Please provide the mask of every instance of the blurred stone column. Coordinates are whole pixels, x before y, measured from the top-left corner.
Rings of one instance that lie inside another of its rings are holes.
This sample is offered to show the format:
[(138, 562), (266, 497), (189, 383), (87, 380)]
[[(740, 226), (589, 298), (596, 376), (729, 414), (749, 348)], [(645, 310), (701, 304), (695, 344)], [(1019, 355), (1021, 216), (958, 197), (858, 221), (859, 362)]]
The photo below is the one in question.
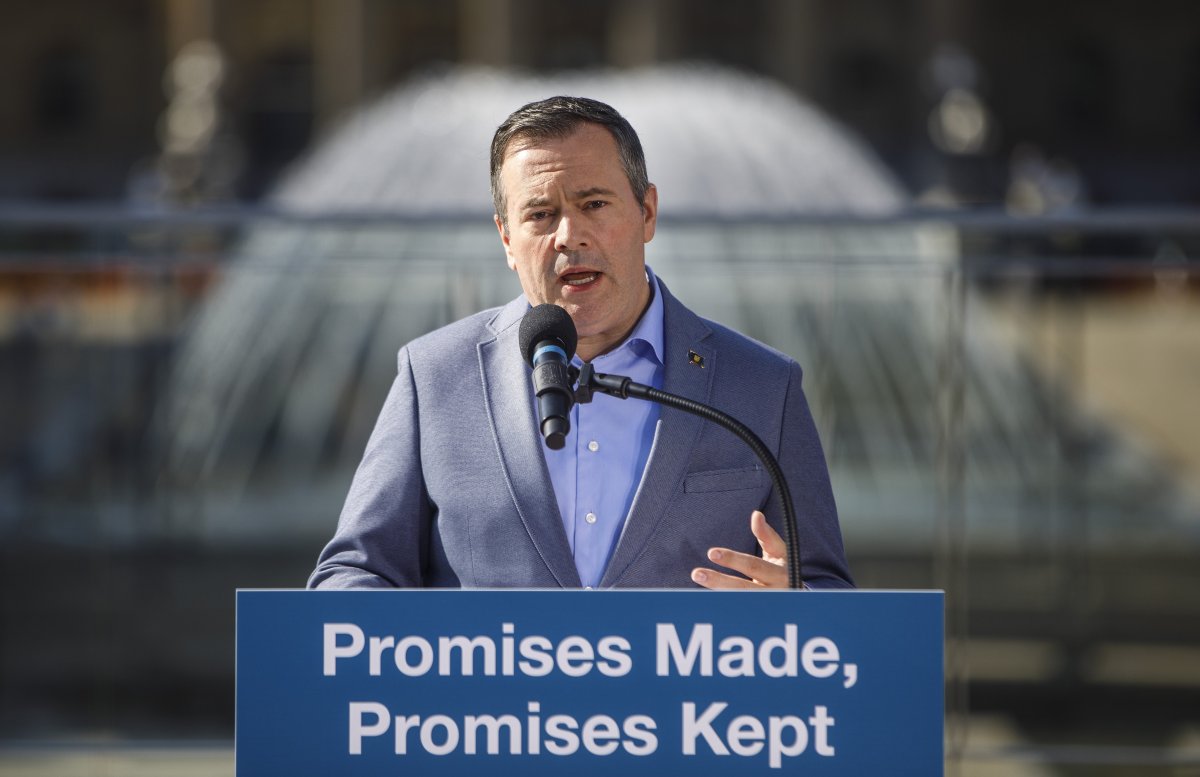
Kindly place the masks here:
[(766, 72), (799, 93), (811, 96), (818, 94), (821, 75), (820, 63), (827, 58), (827, 46), (822, 31), (821, 5), (813, 0), (769, 0), (765, 8), (763, 35), (764, 63)]
[(201, 40), (211, 40), (215, 34), (215, 0), (167, 0), (165, 7), (165, 22), (166, 52), (168, 61), (174, 58), (184, 46), (191, 42)]
[[(948, 310), (945, 347), (938, 386), (939, 446), (937, 540), (934, 574), (935, 587), (945, 590), (945, 752), (947, 777), (958, 777), (965, 773), (964, 763), (970, 725), (969, 606), (969, 554), (966, 523), (966, 445), (963, 420), (967, 389), (965, 339), (968, 322), (964, 273), (960, 259), (959, 269), (948, 278), (947, 293)], [(945, 116), (948, 110), (971, 116), (971, 107), (978, 105), (978, 116), (984, 116), (982, 102), (968, 102), (975, 97), (975, 65), (966, 47), (969, 30), (968, 20), (975, 6), (951, 0), (923, 0), (919, 14), (924, 23), (921, 59), (924, 66), (927, 98), (938, 101), (927, 123), (933, 146), (940, 146), (935, 132), (936, 118)], [(946, 193), (955, 198), (960, 187), (957, 183), (962, 165), (959, 157), (943, 151), (938, 162)], [(964, 150), (983, 141), (961, 136), (957, 142)], [(946, 97), (963, 90), (963, 98)]]
[(680, 31), (683, 8), (678, 0), (619, 0), (611, 6), (606, 46), (608, 62), (617, 67), (637, 67), (677, 59), (680, 54)]
[(458, 0), (458, 30), (460, 61), (470, 64), (500, 67), (527, 64), (531, 59), (524, 53), (529, 19), (527, 3), (520, 0)]
[(365, 0), (317, 0), (312, 4), (313, 20), (313, 63), (315, 124), (318, 133), (325, 131), (364, 100), (367, 95), (366, 48), (367, 9)]
[(966, 514), (966, 462), (968, 454), (966, 438), (965, 413), (968, 376), (966, 345), (966, 328), (968, 319), (965, 271), (961, 261), (946, 269), (944, 284), (946, 304), (944, 338), (939, 345), (937, 380), (935, 393), (938, 434), (936, 452), (938, 493), (934, 566), (935, 587), (945, 591), (945, 698), (945, 757), (948, 777), (960, 776), (965, 751), (969, 710), (967, 648), (968, 632), (968, 560)]
[(926, 21), (926, 31), (930, 48), (942, 43), (962, 43), (967, 28), (966, 19), (973, 9), (973, 4), (966, 4), (953, 0), (923, 0), (923, 9), (918, 16)]
[(168, 59), (163, 85), (167, 103), (158, 123), (159, 152), (150, 196), (155, 200), (175, 204), (197, 204), (230, 199), (241, 166), (240, 149), (225, 129), (224, 113), (220, 95), (227, 73), (226, 59), (216, 40), (217, 0), (166, 0), (164, 20)]

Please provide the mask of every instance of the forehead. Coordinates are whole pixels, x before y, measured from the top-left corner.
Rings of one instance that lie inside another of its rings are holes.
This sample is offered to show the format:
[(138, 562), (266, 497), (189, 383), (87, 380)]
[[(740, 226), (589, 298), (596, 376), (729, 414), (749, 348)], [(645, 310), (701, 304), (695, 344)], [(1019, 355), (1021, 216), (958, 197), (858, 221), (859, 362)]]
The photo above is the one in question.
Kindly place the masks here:
[(507, 190), (541, 188), (566, 178), (574, 185), (599, 186), (615, 186), (618, 181), (627, 181), (616, 142), (608, 130), (598, 124), (584, 123), (569, 135), (559, 138), (515, 138), (506, 150), (500, 176)]

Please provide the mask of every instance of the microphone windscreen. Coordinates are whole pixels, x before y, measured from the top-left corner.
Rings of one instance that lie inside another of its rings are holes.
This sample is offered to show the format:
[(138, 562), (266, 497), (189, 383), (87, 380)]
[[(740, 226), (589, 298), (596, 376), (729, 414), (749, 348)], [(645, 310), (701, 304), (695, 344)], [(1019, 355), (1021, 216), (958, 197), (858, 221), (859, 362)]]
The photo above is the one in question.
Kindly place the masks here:
[(537, 344), (549, 340), (556, 340), (562, 344), (569, 360), (574, 356), (577, 345), (577, 331), (569, 314), (562, 308), (556, 305), (547, 303), (532, 307), (524, 316), (521, 322), (519, 332), (519, 343), (522, 354), (526, 362), (531, 364)]

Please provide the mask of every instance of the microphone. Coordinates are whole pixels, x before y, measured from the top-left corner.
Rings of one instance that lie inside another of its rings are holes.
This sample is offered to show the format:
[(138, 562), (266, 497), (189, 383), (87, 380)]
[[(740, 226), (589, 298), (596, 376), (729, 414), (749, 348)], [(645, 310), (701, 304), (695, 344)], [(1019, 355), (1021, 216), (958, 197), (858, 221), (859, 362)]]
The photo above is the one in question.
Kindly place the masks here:
[(538, 402), (539, 427), (547, 447), (553, 450), (563, 449), (570, 428), (569, 413), (575, 399), (569, 367), (577, 345), (577, 331), (568, 313), (561, 307), (551, 304), (542, 304), (530, 309), (522, 319), (519, 330), (519, 344), (523, 358), (533, 369), (532, 379)]

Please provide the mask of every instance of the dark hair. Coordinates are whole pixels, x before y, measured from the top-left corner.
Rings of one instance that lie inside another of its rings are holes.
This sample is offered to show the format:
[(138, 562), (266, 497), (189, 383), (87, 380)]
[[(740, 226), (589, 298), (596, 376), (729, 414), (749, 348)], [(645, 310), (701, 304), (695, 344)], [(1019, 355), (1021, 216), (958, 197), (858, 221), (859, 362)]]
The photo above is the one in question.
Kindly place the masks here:
[(532, 139), (565, 138), (574, 132), (582, 123), (594, 123), (605, 127), (612, 135), (617, 145), (624, 170), (639, 206), (643, 206), (649, 185), (644, 155), (639, 138), (629, 122), (610, 106), (597, 100), (579, 97), (557, 96), (524, 105), (511, 114), (497, 129), (492, 140), (490, 156), (490, 181), (494, 206), (503, 226), (507, 229), (506, 204), (500, 181), (500, 172), (509, 146), (516, 139)]

